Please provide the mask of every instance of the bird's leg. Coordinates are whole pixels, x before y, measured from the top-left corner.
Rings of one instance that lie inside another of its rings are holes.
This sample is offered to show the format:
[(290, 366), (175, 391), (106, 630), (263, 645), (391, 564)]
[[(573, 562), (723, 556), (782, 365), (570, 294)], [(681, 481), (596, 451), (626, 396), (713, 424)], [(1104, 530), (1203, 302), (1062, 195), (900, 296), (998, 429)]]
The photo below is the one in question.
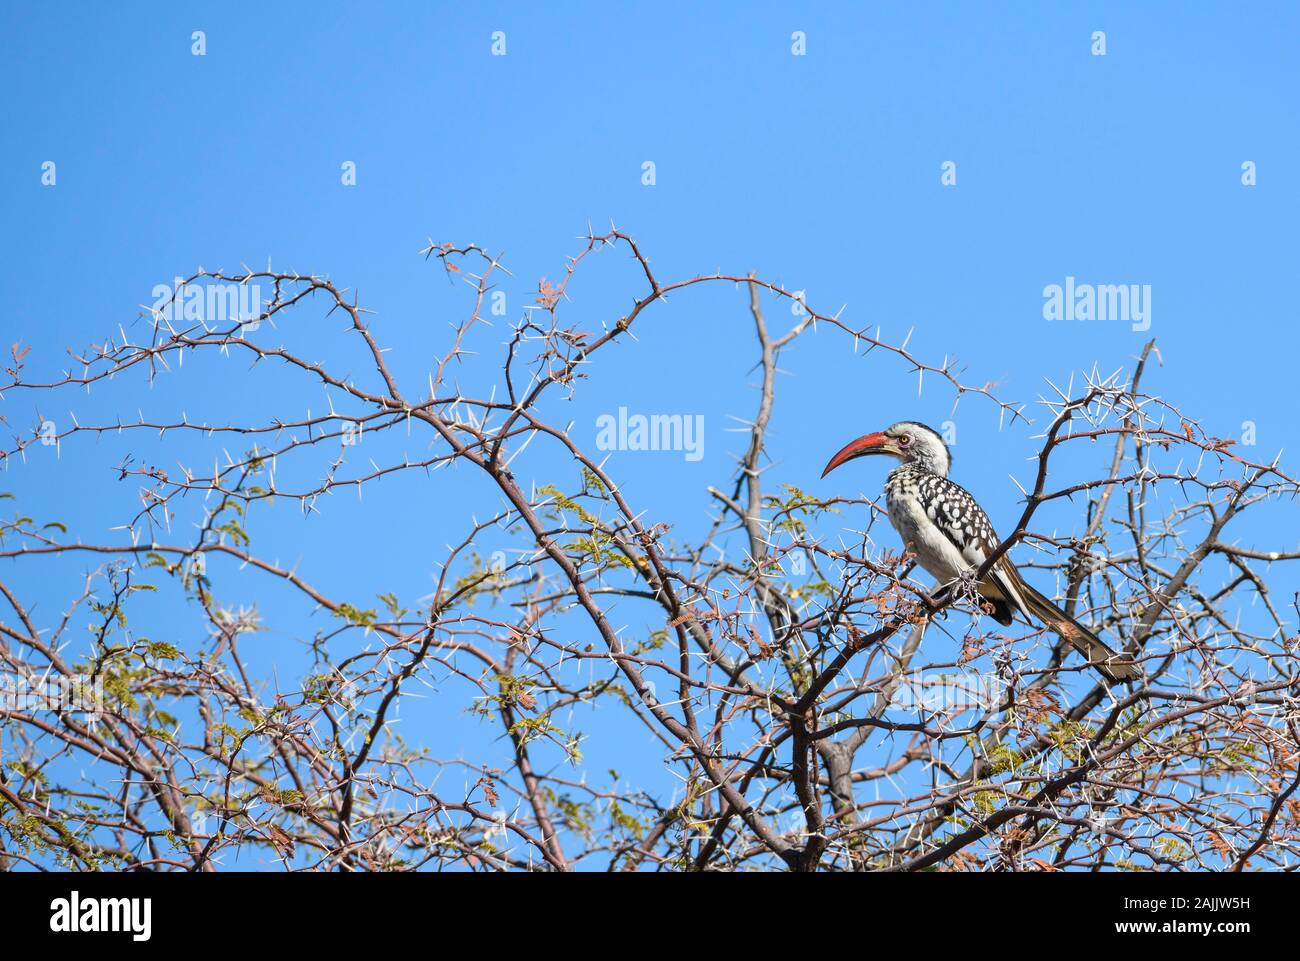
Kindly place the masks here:
[[(938, 612), (943, 605), (943, 601), (941, 600), (932, 593), (921, 590), (917, 590), (924, 606), (928, 608), (930, 614), (932, 615)], [(941, 585), (935, 585), (939, 590), (943, 590)]]
[[(924, 616), (928, 617), (938, 612), (943, 603), (932, 593), (918, 587), (915, 592), (922, 606), (929, 612)], [(910, 549), (904, 551), (899, 560), (903, 568), (895, 575), (900, 582), (908, 576), (917, 565), (917, 554)], [(936, 585), (937, 590), (943, 585)]]

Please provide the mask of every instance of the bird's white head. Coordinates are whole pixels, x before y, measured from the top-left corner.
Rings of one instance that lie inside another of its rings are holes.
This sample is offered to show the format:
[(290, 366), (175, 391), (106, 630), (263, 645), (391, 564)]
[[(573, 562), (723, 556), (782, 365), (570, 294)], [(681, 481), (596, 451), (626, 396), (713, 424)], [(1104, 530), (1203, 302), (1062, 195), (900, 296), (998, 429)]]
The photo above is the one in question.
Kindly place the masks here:
[(940, 435), (931, 428), (918, 422), (904, 421), (893, 425), (884, 431), (864, 435), (851, 442), (834, 455), (822, 473), (822, 477), (847, 461), (863, 456), (884, 454), (895, 457), (906, 464), (915, 464), (946, 478), (951, 466), (951, 457), (948, 447)]

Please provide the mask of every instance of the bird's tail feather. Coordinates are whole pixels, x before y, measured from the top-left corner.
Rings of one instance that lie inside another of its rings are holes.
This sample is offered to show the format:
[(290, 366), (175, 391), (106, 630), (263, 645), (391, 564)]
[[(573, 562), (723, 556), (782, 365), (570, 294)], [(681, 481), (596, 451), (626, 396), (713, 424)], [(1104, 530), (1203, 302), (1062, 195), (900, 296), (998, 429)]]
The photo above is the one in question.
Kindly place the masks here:
[(1138, 679), (1139, 673), (1136, 665), (1128, 655), (1115, 652), (1085, 627), (1059, 609), (1052, 601), (1022, 580), (1021, 585), (1029, 612), (1082, 654), (1091, 666), (1113, 683)]

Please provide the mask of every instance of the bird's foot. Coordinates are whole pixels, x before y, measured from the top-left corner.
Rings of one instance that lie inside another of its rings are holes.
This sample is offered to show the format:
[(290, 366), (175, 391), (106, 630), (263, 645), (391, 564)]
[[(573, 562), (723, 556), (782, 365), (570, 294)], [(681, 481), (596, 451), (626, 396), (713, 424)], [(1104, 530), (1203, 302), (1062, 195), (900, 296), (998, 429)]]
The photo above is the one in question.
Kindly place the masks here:
[(923, 606), (927, 609), (928, 615), (932, 615), (938, 612), (943, 605), (942, 601), (934, 595), (923, 590), (918, 590), (917, 593)]

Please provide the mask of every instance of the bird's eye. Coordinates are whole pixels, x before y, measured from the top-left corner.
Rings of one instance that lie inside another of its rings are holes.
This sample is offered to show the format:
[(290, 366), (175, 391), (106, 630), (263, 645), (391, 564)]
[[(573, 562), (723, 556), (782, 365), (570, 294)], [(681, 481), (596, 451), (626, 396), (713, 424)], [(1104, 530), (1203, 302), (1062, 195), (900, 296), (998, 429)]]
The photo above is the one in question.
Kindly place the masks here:
[(899, 439), (899, 444), (902, 448), (910, 445), (912, 441), (912, 436), (909, 434), (902, 434)]

